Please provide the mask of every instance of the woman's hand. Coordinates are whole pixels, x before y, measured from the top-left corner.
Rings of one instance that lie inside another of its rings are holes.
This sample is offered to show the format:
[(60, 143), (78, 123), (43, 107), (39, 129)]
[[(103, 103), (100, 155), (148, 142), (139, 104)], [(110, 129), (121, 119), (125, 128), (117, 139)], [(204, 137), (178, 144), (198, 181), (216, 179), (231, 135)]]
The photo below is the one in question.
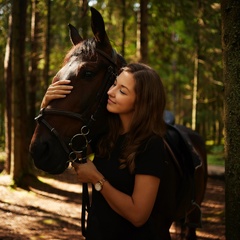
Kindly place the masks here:
[(81, 164), (73, 162), (72, 165), (76, 171), (78, 180), (82, 183), (90, 183), (95, 184), (95, 183), (103, 178), (103, 176), (97, 169), (91, 160), (88, 159), (86, 163)]
[(50, 102), (51, 101), (55, 99), (65, 98), (71, 91), (73, 87), (74, 86), (72, 86), (68, 84), (72, 81), (68, 80), (60, 80), (56, 82), (55, 82), (49, 86), (46, 92), (41, 104), (41, 108), (45, 108)]
[[(138, 227), (142, 226), (148, 219), (152, 211), (155, 202), (159, 187), (160, 179), (157, 177), (149, 175), (137, 174), (135, 177), (134, 192), (130, 195), (126, 194), (113, 187), (108, 181), (104, 183), (104, 187), (101, 191), (101, 193), (112, 209), (120, 215), (129, 221), (134, 225)], [(88, 159), (87, 163), (81, 164), (76, 163), (72, 163), (72, 165), (75, 169), (77, 176), (78, 180), (82, 183), (90, 183), (94, 184), (103, 179), (104, 177), (96, 168), (94, 164)]]

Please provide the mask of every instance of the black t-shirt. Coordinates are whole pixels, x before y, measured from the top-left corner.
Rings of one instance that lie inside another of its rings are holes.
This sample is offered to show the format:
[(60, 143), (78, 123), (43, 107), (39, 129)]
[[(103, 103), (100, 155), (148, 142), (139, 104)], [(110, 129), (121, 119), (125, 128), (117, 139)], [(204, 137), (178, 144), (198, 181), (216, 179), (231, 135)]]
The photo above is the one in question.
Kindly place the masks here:
[[(134, 174), (130, 174), (128, 168), (123, 169), (119, 169), (120, 163), (119, 158), (124, 140), (126, 136), (125, 135), (121, 135), (118, 140), (115, 148), (111, 154), (110, 159), (102, 159), (95, 157), (94, 162), (97, 168), (105, 177), (113, 187), (129, 195), (132, 195), (134, 186), (135, 174), (141, 174), (152, 175), (161, 178), (164, 168), (164, 164), (166, 157), (166, 155), (163, 141), (161, 137), (155, 135), (149, 138), (141, 147), (140, 152), (135, 159), (135, 170)], [(93, 189), (92, 204), (88, 217), (87, 240), (160, 240), (151, 222), (152, 220), (151, 216), (145, 224), (140, 227), (136, 227), (113, 210), (111, 208), (100, 192), (98, 192)]]

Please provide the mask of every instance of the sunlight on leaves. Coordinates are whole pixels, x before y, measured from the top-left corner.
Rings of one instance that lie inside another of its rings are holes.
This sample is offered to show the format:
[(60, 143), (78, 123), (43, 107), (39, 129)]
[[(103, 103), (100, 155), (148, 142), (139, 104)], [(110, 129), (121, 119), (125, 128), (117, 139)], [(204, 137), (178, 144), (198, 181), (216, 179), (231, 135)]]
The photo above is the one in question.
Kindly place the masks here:
[(47, 219), (43, 220), (43, 223), (47, 225), (50, 225), (59, 226), (59, 221), (55, 219)]

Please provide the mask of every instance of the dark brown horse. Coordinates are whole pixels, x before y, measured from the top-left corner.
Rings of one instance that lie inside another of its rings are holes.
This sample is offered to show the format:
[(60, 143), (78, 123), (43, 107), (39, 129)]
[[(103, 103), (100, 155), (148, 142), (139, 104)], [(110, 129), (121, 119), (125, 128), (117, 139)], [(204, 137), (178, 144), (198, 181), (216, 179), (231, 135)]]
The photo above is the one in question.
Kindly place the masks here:
[[(60, 79), (69, 79), (74, 87), (71, 93), (64, 99), (58, 99), (51, 102), (46, 108), (41, 110), (37, 118), (38, 123), (34, 132), (30, 146), (30, 151), (36, 167), (51, 174), (60, 174), (68, 167), (69, 162), (85, 158), (88, 146), (94, 147), (100, 136), (106, 131), (108, 114), (106, 109), (107, 91), (112, 84), (120, 68), (126, 64), (124, 60), (112, 47), (106, 33), (103, 19), (99, 12), (91, 7), (93, 38), (84, 40), (73, 26), (69, 25), (71, 40), (74, 46), (66, 56), (64, 62), (63, 66), (55, 76), (53, 81), (57, 81)], [(206, 154), (204, 142), (198, 134), (182, 126), (177, 127), (169, 125), (169, 129), (166, 139), (166, 146), (169, 151), (170, 160), (164, 176), (161, 183), (157, 200), (156, 223), (160, 233), (161, 239), (165, 240), (170, 239), (169, 229), (173, 221), (187, 217), (189, 223), (196, 220), (196, 213), (199, 214), (199, 209), (205, 192), (207, 171), (206, 166)], [(192, 165), (192, 156), (195, 156), (199, 162), (197, 168), (192, 171), (188, 164)], [(194, 239), (196, 226), (193, 226), (189, 239)], [(170, 145), (177, 147), (177, 153)]]

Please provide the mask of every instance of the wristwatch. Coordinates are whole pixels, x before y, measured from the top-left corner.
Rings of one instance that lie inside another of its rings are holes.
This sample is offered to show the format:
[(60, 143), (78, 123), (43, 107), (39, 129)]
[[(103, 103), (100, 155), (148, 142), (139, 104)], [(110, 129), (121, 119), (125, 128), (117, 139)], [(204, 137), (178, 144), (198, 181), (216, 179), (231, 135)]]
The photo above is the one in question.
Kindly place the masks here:
[(95, 190), (97, 191), (101, 191), (103, 187), (104, 182), (107, 181), (104, 177), (103, 179), (99, 180), (94, 186)]

